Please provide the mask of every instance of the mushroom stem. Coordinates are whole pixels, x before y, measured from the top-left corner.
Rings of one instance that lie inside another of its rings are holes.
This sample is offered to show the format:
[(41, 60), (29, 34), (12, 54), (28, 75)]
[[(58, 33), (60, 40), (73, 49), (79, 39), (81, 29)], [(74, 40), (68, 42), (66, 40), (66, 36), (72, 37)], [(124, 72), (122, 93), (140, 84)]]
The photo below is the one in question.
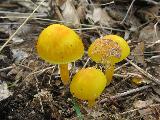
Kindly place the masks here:
[(105, 75), (106, 75), (107, 82), (106, 86), (108, 86), (111, 82), (114, 72), (115, 64), (111, 64), (108, 66), (109, 65), (105, 65), (109, 67), (106, 67)]
[(60, 73), (61, 79), (64, 85), (67, 85), (69, 82), (69, 75), (68, 64), (61, 64), (59, 65), (60, 69)]
[(95, 100), (88, 100), (88, 107), (93, 107), (91, 106), (95, 105)]

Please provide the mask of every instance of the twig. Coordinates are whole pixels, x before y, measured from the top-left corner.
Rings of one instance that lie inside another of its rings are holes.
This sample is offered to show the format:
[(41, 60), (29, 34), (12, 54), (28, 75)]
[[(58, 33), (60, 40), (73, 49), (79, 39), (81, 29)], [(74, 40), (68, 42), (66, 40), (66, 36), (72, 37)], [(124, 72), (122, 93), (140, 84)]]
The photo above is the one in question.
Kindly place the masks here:
[(128, 62), (124, 64), (116, 68), (115, 68), (114, 72), (118, 71), (120, 69), (125, 66), (129, 64), (129, 62)]
[(27, 75), (25, 79), (26, 79), (30, 76), (36, 74), (41, 73), (41, 74), (47, 70), (52, 69), (54, 69), (55, 71), (56, 66), (50, 66), (52, 67), (47, 67), (47, 68), (36, 71), (33, 72), (28, 75)]
[[(92, 25), (84, 24), (80, 24), (80, 25), (85, 27), (86, 28), (78, 29), (73, 29), (76, 30), (82, 30), (95, 29), (102, 28), (108, 30), (117, 31), (121, 32), (125, 32), (125, 30), (119, 29), (108, 27), (102, 26)], [(32, 16), (31, 18), (36, 20), (40, 20), (49, 22), (53, 22), (62, 23), (71, 24), (71, 22), (69, 22), (58, 20), (54, 20), (42, 18), (34, 17)], [(1, 17), (0, 18), (4, 19), (7, 18), (17, 18), (24, 19), (28, 17), (22, 16), (3, 16)]]
[(131, 5), (130, 5), (126, 14), (124, 18), (121, 22), (120, 24), (123, 24), (127, 17), (135, 1), (136, 0), (132, 0)]
[(134, 109), (121, 113), (118, 114), (120, 115), (124, 115), (129, 113), (136, 112), (136, 111), (144, 109), (149, 107), (153, 107), (160, 106), (160, 104), (154, 104), (146, 106), (145, 107)]
[(8, 70), (14, 68), (16, 66), (11, 66), (4, 68), (0, 69), (0, 72)]
[(145, 1), (152, 4), (157, 5), (159, 5), (160, 3), (152, 0), (143, 0)]
[[(160, 43), (160, 40), (158, 40), (153, 43), (148, 45), (146, 48), (150, 48), (154, 46), (155, 45)], [(153, 53), (155, 51), (150, 51)]]
[(103, 6), (113, 4), (115, 3), (114, 0), (108, 3), (102, 4), (94, 4), (92, 3), (87, 5), (90, 6), (92, 5), (97, 6), (98, 5)]
[[(12, 15), (13, 17), (17, 17), (20, 16), (18, 17), (23, 16), (27, 16), (33, 13), (24, 13), (16, 12), (4, 11), (0, 11), (0, 14), (5, 14), (7, 16), (11, 16)], [(46, 17), (46, 14), (38, 13), (34, 13), (34, 15), (32, 16), (37, 17)]]
[(10, 37), (1, 47), (0, 50), (0, 53), (3, 49), (12, 39), (21, 29), (27, 22), (38, 9), (43, 3), (45, 0), (42, 0), (42, 1), (36, 8), (25, 20), (19, 27)]
[(157, 30), (157, 26), (160, 21), (158, 21), (154, 26), (155, 35), (158, 40), (159, 40)]
[(127, 61), (138, 70), (144, 75), (157, 84), (160, 85), (160, 80), (153, 76), (147, 72), (145, 71), (134, 63), (128, 59), (125, 60)]
[(122, 30), (114, 28), (105, 27), (99, 26), (92, 26), (94, 27), (86, 28), (74, 29), (72, 30), (92, 30), (100, 28), (111, 30), (116, 31), (124, 32), (124, 30)]
[(160, 55), (155, 55), (157, 56), (152, 56), (152, 57), (148, 59), (150, 60), (160, 58)]
[[(64, 19), (58, 7), (57, 0), (55, 1), (54, 2), (55, 11), (58, 16), (60, 20), (64, 21)], [(53, 2), (53, 1), (52, 0), (52, 2)]]
[[(40, 95), (36, 96), (38, 97), (40, 104), (41, 108), (41, 112), (45, 113), (44, 112), (44, 109), (41, 97)], [(37, 91), (39, 94), (40, 91), (38, 83), (38, 79), (36, 75), (34, 75), (35, 81), (36, 79), (36, 85)]]
[(100, 103), (105, 103), (107, 101), (120, 98), (121, 97), (122, 97), (135, 93), (149, 88), (153, 86), (154, 85), (145, 85), (147, 86), (143, 86), (135, 89), (132, 89), (122, 93), (118, 93), (117, 95), (112, 96), (108, 98), (106, 98), (100, 101)]
[(83, 67), (84, 69), (90, 60), (90, 58), (88, 58)]
[(132, 77), (130, 76), (134, 77), (138, 77), (141, 78), (143, 77), (139, 74), (134, 73), (130, 73), (124, 74), (126, 73), (122, 73), (120, 74), (114, 74), (114, 77), (120, 77), (125, 78), (129, 76)]

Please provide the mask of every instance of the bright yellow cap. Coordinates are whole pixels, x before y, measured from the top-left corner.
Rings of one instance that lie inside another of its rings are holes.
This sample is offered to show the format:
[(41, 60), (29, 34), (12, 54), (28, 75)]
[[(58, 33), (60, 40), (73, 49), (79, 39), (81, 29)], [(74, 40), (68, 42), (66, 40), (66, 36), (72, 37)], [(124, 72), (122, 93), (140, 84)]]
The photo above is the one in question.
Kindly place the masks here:
[(78, 98), (79, 99), (84, 100), (93, 101), (100, 96), (100, 95), (104, 89), (106, 85), (107, 81), (105, 76), (101, 70), (91, 67), (85, 69), (85, 68), (82, 69), (77, 73), (76, 74), (73, 78), (73, 80), (71, 82), (70, 87), (70, 91), (73, 95), (74, 96)]
[(97, 39), (93, 42), (89, 48), (88, 53), (91, 58), (92, 59), (96, 62), (98, 63), (102, 63), (105, 64), (109, 62), (114, 64), (121, 61), (127, 57), (130, 53), (130, 49), (127, 42), (121, 37), (116, 35), (107, 35), (102, 38)]
[(82, 41), (78, 35), (71, 29), (63, 25), (57, 24), (53, 24), (44, 29), (39, 36), (37, 44), (37, 51), (40, 57), (50, 63), (55, 64), (64, 64), (75, 61), (76, 60), (82, 57), (82, 56), (84, 52), (84, 47)]

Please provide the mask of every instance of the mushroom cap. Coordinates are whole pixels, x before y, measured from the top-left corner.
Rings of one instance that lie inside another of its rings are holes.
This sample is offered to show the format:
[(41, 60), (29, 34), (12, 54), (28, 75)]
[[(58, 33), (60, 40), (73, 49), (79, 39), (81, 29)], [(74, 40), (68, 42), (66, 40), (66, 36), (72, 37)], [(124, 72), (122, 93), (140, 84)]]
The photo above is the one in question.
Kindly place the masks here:
[(71, 29), (63, 25), (57, 24), (52, 24), (43, 30), (39, 36), (37, 44), (37, 51), (40, 57), (46, 61), (52, 64), (64, 64), (75, 61), (76, 60), (82, 57), (82, 56), (84, 52), (84, 47), (82, 41), (78, 35)]
[(71, 92), (73, 96), (77, 97), (78, 99), (91, 101), (94, 100), (99, 97), (102, 92), (104, 89), (106, 85), (107, 81), (105, 76), (102, 71), (101, 71), (98, 69), (91, 67), (87, 68), (84, 68), (82, 69), (78, 72), (76, 74), (73, 78), (70, 85), (70, 92)]
[(130, 53), (130, 49), (127, 42), (121, 37), (116, 35), (107, 35), (102, 38), (99, 38), (94, 41), (91, 45), (88, 50), (88, 54), (91, 58), (93, 60), (98, 63), (108, 64), (106, 63), (114, 64), (119, 62), (126, 58)]

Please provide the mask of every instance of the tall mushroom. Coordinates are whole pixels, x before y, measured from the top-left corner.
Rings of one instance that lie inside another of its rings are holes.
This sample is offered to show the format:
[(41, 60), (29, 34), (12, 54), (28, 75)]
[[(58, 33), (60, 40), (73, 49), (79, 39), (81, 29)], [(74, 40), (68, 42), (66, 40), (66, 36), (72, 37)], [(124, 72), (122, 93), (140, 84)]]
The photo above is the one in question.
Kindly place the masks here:
[(107, 85), (109, 85), (112, 79), (112, 75), (113, 77), (115, 63), (117, 63), (121, 61), (126, 58), (129, 54), (130, 53), (130, 49), (127, 42), (121, 37), (116, 35), (107, 35), (102, 38), (96, 39), (91, 45), (88, 50), (88, 53), (92, 60), (93, 60), (98, 63), (101, 63), (106, 65), (106, 72), (105, 72), (107, 80)]
[(52, 64), (59, 64), (60, 71), (60, 75), (62, 80), (65, 85), (69, 83), (69, 76), (68, 63), (75, 61), (80, 58), (81, 58), (84, 52), (84, 47), (82, 41), (78, 35), (71, 29), (63, 25), (57, 24), (52, 24), (46, 28), (40, 33), (36, 47), (37, 49), (37, 51), (40, 57), (46, 61)]
[(105, 76), (101, 70), (91, 67), (87, 68), (84, 68), (77, 72), (75, 76), (73, 78), (70, 85), (70, 91), (73, 95), (74, 96), (79, 99), (83, 100), (87, 100), (89, 106), (93, 106), (95, 102), (95, 99), (98, 98), (106, 86), (107, 81)]

